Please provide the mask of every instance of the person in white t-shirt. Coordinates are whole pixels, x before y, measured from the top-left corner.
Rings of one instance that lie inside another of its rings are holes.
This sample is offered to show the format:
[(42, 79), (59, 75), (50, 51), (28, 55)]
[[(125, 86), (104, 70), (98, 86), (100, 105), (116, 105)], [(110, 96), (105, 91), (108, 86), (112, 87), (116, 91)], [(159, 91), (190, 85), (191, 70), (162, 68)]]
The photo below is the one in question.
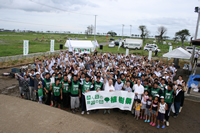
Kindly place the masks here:
[(182, 85), (183, 79), (182, 80), (182, 75), (179, 75), (177, 82), (177, 84), (178, 84)]
[(144, 92), (144, 88), (142, 84), (141, 86), (141, 79), (138, 79), (137, 82), (138, 83), (134, 85), (133, 88), (135, 94), (135, 98), (133, 99), (141, 99), (141, 96)]
[[(104, 91), (109, 92), (116, 90), (115, 89), (113, 85), (113, 83), (112, 79), (109, 79), (108, 82), (109, 83), (105, 86)], [(110, 114), (110, 110), (109, 109), (107, 110), (108, 114)], [(106, 114), (106, 110), (104, 110), (104, 114)]]

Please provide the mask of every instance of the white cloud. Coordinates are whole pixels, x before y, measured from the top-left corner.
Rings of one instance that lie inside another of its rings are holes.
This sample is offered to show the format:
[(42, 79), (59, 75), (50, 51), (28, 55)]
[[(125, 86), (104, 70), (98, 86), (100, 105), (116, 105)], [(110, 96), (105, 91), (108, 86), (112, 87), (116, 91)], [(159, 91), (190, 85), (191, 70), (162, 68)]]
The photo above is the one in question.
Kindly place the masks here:
[[(29, 23), (35, 23), (51, 25), (57, 25), (55, 26), (46, 26), (15, 23), (0, 21), (1, 28), (16, 29), (20, 29), (43, 30), (57, 30), (77, 32), (84, 32), (84, 31), (88, 25), (94, 24), (94, 15), (98, 15), (97, 18), (97, 32), (105, 33), (110, 30), (116, 31), (119, 34), (121, 34), (122, 28), (122, 24), (125, 24), (124, 31), (125, 36), (130, 34), (130, 25), (132, 25), (132, 34), (139, 34), (138, 25), (146, 25), (152, 35), (157, 35), (157, 26), (164, 26), (168, 29), (167, 36), (173, 37), (176, 32), (183, 29), (189, 29), (191, 35), (194, 35), (196, 25), (197, 17), (197, 13), (194, 13), (194, 7), (200, 4), (198, 0), (175, 0), (132, 0), (41, 0), (31, 0), (53, 7), (60, 8), (69, 12), (66, 12), (48, 7), (26, 0), (0, 0), (0, 19), (13, 20), (17, 21), (21, 21)], [(81, 13), (79, 14), (69, 13), (71, 12)], [(82, 14), (92, 14), (90, 15), (80, 15)], [(63, 26), (61, 27), (55, 27), (57, 26)]]

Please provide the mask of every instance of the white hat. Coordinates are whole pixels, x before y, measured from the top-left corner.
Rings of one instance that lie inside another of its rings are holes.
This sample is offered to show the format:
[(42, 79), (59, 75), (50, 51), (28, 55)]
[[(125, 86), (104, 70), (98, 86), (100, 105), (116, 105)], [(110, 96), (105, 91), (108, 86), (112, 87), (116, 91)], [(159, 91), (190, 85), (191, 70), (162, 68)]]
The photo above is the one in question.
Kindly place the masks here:
[(36, 75), (40, 75), (40, 72), (36, 72)]
[(159, 97), (162, 98), (164, 98), (164, 96)]
[(158, 93), (157, 95), (156, 93), (155, 97), (159, 97)]

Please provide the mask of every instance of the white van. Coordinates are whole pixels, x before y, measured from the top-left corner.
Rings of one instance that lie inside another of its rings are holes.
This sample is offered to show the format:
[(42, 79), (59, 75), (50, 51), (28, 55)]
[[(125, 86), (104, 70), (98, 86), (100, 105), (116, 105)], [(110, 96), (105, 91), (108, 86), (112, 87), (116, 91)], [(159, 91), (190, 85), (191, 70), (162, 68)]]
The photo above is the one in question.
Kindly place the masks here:
[(124, 42), (124, 48), (137, 49), (141, 49), (143, 45), (143, 40), (141, 39), (125, 39)]

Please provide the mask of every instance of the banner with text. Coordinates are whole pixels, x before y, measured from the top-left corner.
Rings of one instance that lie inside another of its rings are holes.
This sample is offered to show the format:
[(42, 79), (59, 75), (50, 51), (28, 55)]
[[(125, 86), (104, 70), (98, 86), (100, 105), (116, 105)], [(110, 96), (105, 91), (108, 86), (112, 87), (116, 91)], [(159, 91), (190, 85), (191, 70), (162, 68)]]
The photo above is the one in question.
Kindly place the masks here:
[(118, 108), (122, 110), (127, 110), (131, 111), (132, 106), (134, 99), (135, 94), (131, 92), (123, 91), (114, 91), (110, 92), (100, 91), (98, 92), (94, 91), (90, 91), (86, 93), (85, 92), (85, 96), (86, 106), (87, 110), (102, 109), (107, 109)]
[(23, 55), (28, 55), (29, 49), (29, 40), (24, 40), (23, 45)]
[(55, 40), (51, 40), (50, 48), (50, 52), (54, 52), (54, 44)]

